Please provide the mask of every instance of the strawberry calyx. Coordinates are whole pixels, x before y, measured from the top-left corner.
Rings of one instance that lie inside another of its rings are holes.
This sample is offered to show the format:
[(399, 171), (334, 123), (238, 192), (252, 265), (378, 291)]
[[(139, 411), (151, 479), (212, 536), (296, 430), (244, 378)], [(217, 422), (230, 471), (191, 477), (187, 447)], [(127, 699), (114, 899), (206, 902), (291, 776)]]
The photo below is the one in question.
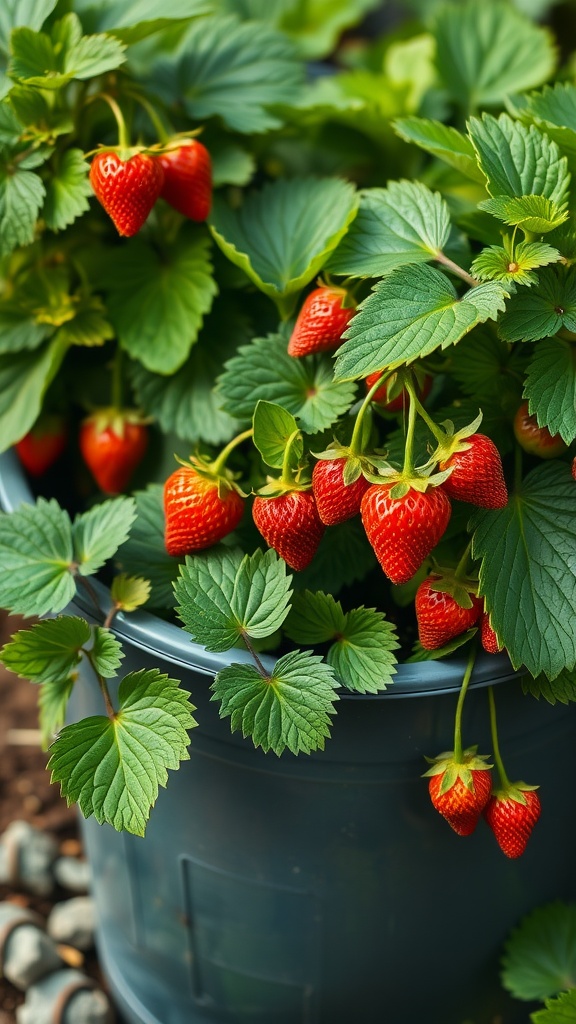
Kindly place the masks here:
[[(476, 433), (482, 421), (483, 415), (480, 410), (478, 416), (469, 424), (457, 431), (452, 420), (445, 420), (440, 426), (436, 425), (438, 431), (443, 433), (436, 433), (437, 446), (430, 456), (430, 464), (439, 465), (441, 469), (454, 454), (468, 450), (472, 445), (467, 439)], [(449, 467), (448, 472), (452, 472), (452, 467)]]
[(367, 479), (373, 483), (390, 485), (390, 497), (394, 499), (403, 498), (411, 489), (423, 493), (431, 488), (441, 485), (450, 474), (451, 470), (442, 471), (437, 473), (432, 472), (433, 466), (429, 465), (409, 470), (398, 470), (388, 464), (381, 464), (378, 469), (378, 475), (370, 473), (365, 473)]
[(248, 496), (236, 481), (241, 476), (225, 467), (217, 468), (217, 460), (211, 461), (197, 453), (190, 456), (187, 461), (175, 455), (176, 461), (183, 467), (194, 470), (197, 475), (214, 484), (218, 487), (218, 496), (222, 499), (229, 491), (234, 490), (242, 497)]
[(333, 293), (342, 296), (340, 304), (343, 309), (356, 309), (358, 304), (351, 290), (341, 285), (335, 285), (326, 274), (325, 278), (321, 276), (317, 278), (316, 283), (317, 287), (329, 289)]
[(84, 419), (84, 423), (93, 425), (96, 433), (100, 434), (109, 429), (120, 438), (124, 438), (125, 428), (127, 424), (144, 426), (152, 422), (151, 417), (144, 416), (139, 410), (132, 408), (120, 408), (116, 406), (110, 406), (97, 409)]
[(473, 607), (471, 596), (478, 597), (478, 580), (468, 576), (459, 575), (458, 569), (444, 569), (439, 567), (428, 579), (429, 590), (449, 594), (461, 608), (468, 609)]
[(425, 758), (431, 766), (421, 777), (443, 776), (440, 788), (440, 793), (447, 793), (459, 780), (470, 792), (474, 792), (474, 782), (473, 771), (485, 771), (490, 769), (494, 766), (488, 762), (489, 755), (477, 755), (477, 745), (463, 750), (461, 760), (457, 759), (456, 751), (446, 751), (441, 753), (434, 758)]
[(521, 781), (515, 781), (515, 782), (493, 788), (492, 793), (492, 797), (499, 801), (505, 801), (510, 800), (525, 806), (527, 802), (524, 793), (536, 791), (540, 787), (537, 785), (531, 785)]
[(312, 453), (316, 459), (323, 461), (346, 460), (343, 469), (343, 481), (346, 486), (350, 486), (363, 475), (368, 479), (373, 479), (373, 467), (380, 465), (386, 466), (385, 457), (380, 455), (369, 456), (353, 451), (352, 447), (342, 445), (335, 439), (324, 452)]

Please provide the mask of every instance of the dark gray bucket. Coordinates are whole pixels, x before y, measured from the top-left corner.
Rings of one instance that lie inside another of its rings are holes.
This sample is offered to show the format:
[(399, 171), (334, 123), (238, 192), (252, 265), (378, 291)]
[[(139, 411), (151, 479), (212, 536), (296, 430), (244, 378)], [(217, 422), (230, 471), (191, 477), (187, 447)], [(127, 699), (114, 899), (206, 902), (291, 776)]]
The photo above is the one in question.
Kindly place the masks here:
[[(142, 612), (116, 621), (126, 654), (122, 672), (155, 666), (182, 680), (191, 693), (200, 726), (192, 733), (191, 756), (160, 795), (143, 841), (88, 822), (83, 827), (94, 874), (99, 919), (99, 951), (114, 997), (129, 1024), (496, 1024), (527, 1022), (528, 1007), (508, 1000), (498, 982), (498, 959), (508, 932), (528, 910), (549, 900), (576, 897), (573, 863), (576, 843), (573, 815), (566, 815), (564, 779), (576, 778), (575, 706), (551, 706), (520, 694), (520, 685), (505, 657), (485, 656), (478, 662), (464, 713), (464, 738), (490, 752), (486, 684), (496, 682), (502, 752), (511, 777), (539, 784), (544, 811), (522, 859), (507, 861), (483, 822), (471, 837), (460, 839), (434, 811), (428, 799), (424, 757), (451, 747), (456, 694), (465, 668), (462, 659), (401, 667), (390, 692), (376, 696), (343, 696), (325, 753), (301, 757), (264, 755), (231, 731), (208, 696), (211, 675), (242, 652), (217, 657), (192, 644), (181, 629)], [(0, 457), (0, 503), (9, 510), (31, 495), (11, 455)], [(75, 717), (103, 713), (99, 692), (87, 677), (77, 688), (72, 711)], [(79, 599), (72, 610), (91, 617), (91, 607)]]

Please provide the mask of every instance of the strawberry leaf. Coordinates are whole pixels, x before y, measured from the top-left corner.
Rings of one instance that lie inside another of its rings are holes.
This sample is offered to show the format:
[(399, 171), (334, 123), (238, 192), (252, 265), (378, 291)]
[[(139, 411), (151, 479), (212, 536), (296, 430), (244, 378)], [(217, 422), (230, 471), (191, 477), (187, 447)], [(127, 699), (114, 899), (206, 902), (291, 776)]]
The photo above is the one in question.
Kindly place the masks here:
[(11, 59), (8, 71), (12, 78), (31, 86), (44, 89), (59, 89), (74, 78), (85, 80), (115, 69), (125, 62), (124, 47), (117, 39), (107, 35), (83, 35), (81, 23), (76, 13), (69, 13), (54, 24), (50, 35), (43, 32), (37, 32), (28, 27), (15, 28), (11, 36)]
[(119, 609), (123, 611), (130, 612), (146, 604), (150, 596), (151, 585), (149, 580), (139, 577), (130, 576), (123, 573), (114, 578), (111, 588), (111, 595), (112, 599)]
[(30, 629), (20, 630), (11, 637), (11, 641), (4, 645), (0, 654), (0, 660), (5, 667), (19, 676), (35, 683), (60, 680), (69, 676), (82, 659), (82, 652), (92, 637), (92, 630), (87, 621), (82, 618), (74, 616), (62, 616), (43, 621), (33, 625)]
[(528, 292), (521, 291), (512, 296), (507, 305), (506, 310), (499, 322), (499, 331), (504, 341), (536, 341), (555, 334), (563, 328), (576, 332), (576, 269), (565, 270), (553, 267), (541, 271), (538, 284)]
[[(295, 418), (281, 406), (274, 403), (259, 400), (256, 405), (253, 418), (253, 437), (254, 443), (266, 465), (275, 468), (282, 468), (286, 450), (290, 438), (299, 430)], [(293, 441), (290, 451), (291, 463), (297, 464), (303, 453), (303, 442), (301, 436)]]
[(414, 645), (411, 656), (406, 659), (406, 663), (419, 663), (428, 661), (441, 659), (452, 653), (469, 642), (470, 639), (476, 635), (477, 629), (473, 628), (454, 638), (442, 647), (431, 650), (424, 648), (418, 640)]
[(552, 680), (564, 669), (572, 670), (576, 663), (576, 637), (571, 625), (576, 615), (576, 576), (573, 563), (573, 554), (576, 537), (576, 520), (574, 516), (574, 485), (568, 465), (556, 462), (539, 466), (529, 473), (503, 510), (476, 513), (473, 518), (473, 555), (482, 560), (479, 572), (479, 594), (485, 596), (493, 627), (503, 640), (515, 669), (523, 665), (535, 676), (543, 672)]
[(477, 403), (482, 407), (484, 400), (493, 401), (495, 393), (498, 395), (510, 388), (510, 380), (524, 372), (523, 362), (526, 357), (526, 352), (522, 350), (511, 351), (509, 346), (499, 339), (493, 330), (480, 327), (464, 338), (450, 354), (450, 372), (459, 383), (465, 393), (477, 399)]
[(307, 589), (315, 591), (323, 589), (328, 592), (335, 595), (344, 587), (364, 578), (377, 564), (373, 550), (368, 541), (359, 517), (331, 527), (325, 531), (313, 560), (307, 568), (295, 574), (294, 585), (298, 590)]
[(471, 267), (471, 273), (481, 280), (496, 280), (508, 285), (512, 283), (529, 286), (538, 283), (538, 276), (531, 271), (538, 268), (560, 260), (561, 256), (558, 250), (542, 242), (521, 242), (515, 247), (513, 257), (503, 246), (491, 246), (485, 249), (476, 257)]
[(9, 53), (10, 45), (10, 38), (12, 30), (18, 26), (25, 25), (34, 30), (39, 30), (56, 6), (58, 0), (20, 0), (3, 0), (0, 10), (0, 52)]
[(535, 678), (528, 674), (524, 674), (521, 681), (524, 693), (529, 693), (538, 699), (542, 696), (549, 704), (553, 705), (557, 703), (567, 704), (571, 702), (576, 702), (576, 675), (574, 671), (563, 670), (555, 679), (549, 680), (546, 675), (542, 673)]
[(9, 353), (0, 355), (0, 450), (4, 451), (20, 439), (32, 428), (40, 413), (45, 392), (58, 371), (67, 349), (66, 343), (56, 335), (41, 349), (33, 353), (27, 352)]
[(121, 681), (118, 695), (119, 710), (113, 719), (95, 716), (65, 727), (53, 745), (48, 765), (54, 782), (60, 782), (62, 794), (69, 803), (77, 802), (84, 817), (94, 816), (99, 823), (107, 822), (119, 831), (124, 830), (140, 836), (144, 835), (147, 820), (158, 795), (159, 787), (167, 785), (168, 769), (178, 769), (180, 761), (188, 759), (189, 730), (196, 725), (188, 699), (190, 695), (178, 687), (180, 683), (155, 669), (130, 673)]
[(64, 724), (68, 702), (76, 680), (75, 675), (67, 678), (55, 679), (45, 682), (41, 686), (38, 700), (39, 724), (42, 736), (42, 748), (45, 752), (53, 741), (55, 736)]
[(73, 528), (74, 554), (80, 576), (91, 575), (98, 571), (126, 540), (136, 517), (136, 506), (133, 498), (120, 497), (108, 500), (77, 516), (74, 521)]
[(167, 554), (164, 538), (163, 486), (158, 484), (152, 484), (144, 491), (136, 492), (134, 496), (136, 504), (136, 518), (128, 539), (118, 550), (116, 560), (123, 570), (134, 576), (143, 576), (151, 582), (150, 605), (155, 608), (173, 608), (174, 602), (173, 584), (177, 578), (180, 562)]
[(478, 157), (478, 162), (486, 178), (488, 190), (491, 196), (530, 197), (537, 195), (546, 197), (561, 207), (566, 199), (570, 180), (566, 157), (561, 156), (558, 146), (544, 135), (534, 126), (526, 126), (503, 114), (497, 118), (485, 113), (481, 119), (471, 118), (469, 124), (469, 133)]
[(448, 278), (438, 270), (427, 266), (410, 266), (396, 271), (375, 286), (371, 295), (362, 302), (345, 335), (348, 339), (339, 350), (335, 367), (336, 379), (357, 379), (385, 366), (392, 368), (428, 355), (437, 349), (454, 345), (477, 324), (496, 319), (503, 308), (507, 293), (499, 283), (491, 282), (469, 289), (460, 299)]
[(191, 18), (211, 13), (213, 8), (210, 0), (171, 0), (169, 7), (161, 0), (109, 0), (104, 4), (94, 0), (93, 5), (87, 0), (90, 11), (90, 24), (95, 23), (95, 27), (119, 38), (126, 44), (133, 44), (153, 34), (172, 27), (178, 27), (179, 22), (183, 28)]
[(570, 82), (556, 82), (553, 86), (546, 86), (539, 92), (527, 96), (515, 97), (513, 105), (514, 111), (523, 121), (533, 122), (558, 144), (564, 153), (569, 153), (572, 162), (576, 153), (576, 86)]
[(338, 698), (334, 691), (337, 684), (331, 668), (319, 657), (306, 652), (295, 651), (280, 658), (276, 663), (270, 677), (265, 677), (252, 665), (234, 664), (219, 672), (212, 685), (213, 699), (221, 702), (220, 717), (231, 717), (231, 732), (241, 730), (244, 737), (251, 736), (255, 747), (261, 747), (264, 752), (273, 751), (279, 756), (287, 748), (294, 754), (324, 749), (325, 740), (330, 734), (330, 717), (334, 712), (333, 704)]
[(573, 988), (568, 991), (560, 993), (557, 998), (546, 1000), (545, 1008), (537, 1011), (531, 1015), (531, 1021), (535, 1024), (576, 1024), (576, 988)]
[(539, 426), (546, 426), (552, 434), (559, 434), (568, 445), (576, 438), (576, 370), (573, 346), (568, 343), (555, 339), (546, 339), (536, 345), (528, 367), (523, 395), (529, 399), (529, 412), (536, 415)]
[(33, 241), (37, 219), (45, 197), (46, 191), (41, 178), (30, 170), (8, 166), (1, 159), (0, 164), (0, 255), (7, 255), (19, 246), (26, 246)]
[(0, 515), (0, 606), (14, 613), (27, 616), (61, 612), (68, 604), (76, 592), (76, 584), (72, 573), (73, 561), (72, 526), (68, 514), (60, 508), (56, 501), (39, 498), (35, 506), (23, 505), (9, 515)]
[(88, 197), (93, 194), (88, 178), (89, 166), (83, 157), (82, 151), (78, 149), (69, 149), (63, 154), (56, 172), (50, 178), (47, 186), (43, 214), (47, 227), (54, 231), (61, 231), (89, 209)]
[(574, 939), (576, 932), (576, 905), (570, 904), (553, 903), (539, 908), (524, 918), (507, 940), (503, 958), (502, 984), (516, 998), (524, 1000), (545, 999), (567, 988), (576, 987), (576, 946)]
[(330, 593), (306, 591), (294, 593), (290, 613), (284, 625), (284, 629), (288, 637), (298, 644), (313, 645), (326, 642), (335, 638), (337, 634), (342, 633), (344, 629), (346, 618), (340, 603), (336, 601)]
[(395, 130), (406, 142), (416, 144), (427, 152), (440, 159), (474, 181), (484, 184), (484, 177), (478, 166), (474, 149), (469, 139), (455, 128), (436, 121), (413, 116), (399, 119), (392, 124)]
[(541, 195), (526, 195), (521, 197), (497, 196), (479, 203), (479, 208), (486, 211), (511, 226), (520, 225), (524, 231), (539, 234), (546, 233), (558, 227), (569, 218), (567, 203), (561, 205)]
[(362, 693), (376, 693), (386, 689), (393, 680), (397, 660), (393, 652), (399, 647), (394, 626), (387, 621), (383, 613), (362, 606), (347, 613), (344, 624), (337, 642), (333, 644), (328, 653), (327, 660), (334, 670), (337, 677), (345, 686), (354, 691)]
[(93, 627), (94, 642), (90, 654), (90, 659), (96, 672), (105, 679), (114, 678), (117, 674), (124, 656), (121, 644), (106, 627)]

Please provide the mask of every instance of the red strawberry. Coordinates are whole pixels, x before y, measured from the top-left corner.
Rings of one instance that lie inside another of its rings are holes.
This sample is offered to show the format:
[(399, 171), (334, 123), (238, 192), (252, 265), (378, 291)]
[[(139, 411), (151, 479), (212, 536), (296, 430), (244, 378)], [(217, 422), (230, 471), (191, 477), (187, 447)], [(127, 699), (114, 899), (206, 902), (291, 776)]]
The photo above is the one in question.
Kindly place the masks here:
[(307, 567), (313, 559), (324, 532), (324, 525), (320, 519), (312, 491), (289, 491), (276, 497), (256, 497), (252, 509), (254, 523), (268, 545), (276, 550), (292, 569), (300, 571)]
[[(372, 402), (383, 407), (387, 412), (401, 412), (408, 407), (408, 393), (404, 387), (397, 396), (389, 400), (388, 395), (395, 379), (395, 375), (393, 375), (379, 388), (372, 397)], [(417, 389), (417, 395), (420, 401), (424, 402), (430, 391), (433, 383), (432, 379), (429, 375), (425, 375), (420, 386)], [(380, 370), (368, 376), (365, 381), (366, 389), (368, 392), (375, 384), (384, 371)]]
[(16, 445), (16, 450), (23, 465), (30, 475), (34, 477), (41, 476), (55, 463), (66, 447), (67, 439), (67, 427), (64, 419), (59, 416), (42, 416), (35, 425)]
[(329, 286), (320, 286), (310, 293), (305, 300), (299, 314), (288, 344), (288, 353), (292, 356), (297, 357), (336, 349), (343, 340), (342, 335), (355, 312), (355, 308), (345, 308), (342, 304), (347, 296), (345, 289)]
[(441, 471), (453, 467), (452, 474), (441, 484), (449, 497), (471, 503), (482, 508), (495, 509), (504, 507), (509, 499), (503, 473), (501, 458), (497, 448), (493, 441), (485, 435), (476, 433), (462, 440), (471, 446), (463, 451), (456, 452), (439, 466)]
[(111, 218), (120, 235), (128, 237), (135, 235), (142, 227), (160, 194), (164, 179), (164, 173), (159, 159), (140, 152), (124, 162), (114, 151), (103, 151), (97, 153), (92, 162), (89, 176), (95, 195)]
[(445, 532), (451, 513), (450, 501), (440, 486), (430, 487), (424, 493), (411, 488), (402, 498), (391, 498), (390, 493), (394, 483), (372, 485), (366, 492), (361, 502), (361, 516), (366, 533), (383, 570), (394, 584), (408, 583)]
[(571, 474), (574, 480), (576, 480), (576, 457), (572, 460), (571, 469)]
[(205, 221), (210, 213), (212, 194), (212, 178), (210, 154), (204, 145), (195, 139), (182, 141), (178, 147), (160, 154), (158, 158), (164, 172), (164, 182), (160, 194), (168, 203), (186, 217), (198, 222)]
[(179, 556), (212, 546), (234, 530), (242, 518), (244, 507), (244, 500), (234, 488), (225, 486), (218, 478), (200, 473), (192, 465), (180, 467), (169, 476), (164, 485), (165, 537), (166, 551), (173, 556)]
[(125, 490), (135, 469), (144, 456), (148, 441), (148, 431), (146, 425), (138, 420), (136, 416), (112, 410), (101, 410), (81, 423), (79, 435), (79, 447), (84, 460), (101, 490), (110, 495), (118, 494)]
[(567, 446), (560, 434), (551, 434), (547, 427), (538, 425), (537, 416), (529, 414), (529, 404), (526, 400), (519, 407), (514, 417), (513, 428), (516, 439), (525, 452), (543, 459), (550, 459), (560, 455), (567, 450)]
[(444, 771), (432, 775), (429, 782), (429, 792), (433, 806), (448, 822), (455, 832), (462, 836), (470, 835), (475, 829), (483, 809), (490, 797), (491, 789), (491, 773), (487, 768), (479, 769), (467, 769), (465, 773), (461, 771), (455, 773), (454, 781), (446, 777), (451, 768), (447, 767)]
[(521, 856), (525, 849), (531, 833), (541, 813), (541, 802), (534, 788), (524, 788), (524, 784), (516, 783), (492, 795), (483, 812), (485, 818), (504, 854), (511, 859)]
[(312, 476), (312, 485), (318, 511), (321, 521), (327, 525), (333, 525), (346, 521), (359, 513), (362, 497), (370, 485), (362, 474), (352, 483), (347, 486), (344, 482), (343, 475), (347, 460), (346, 458), (334, 458), (336, 459), (319, 460), (315, 465)]
[(499, 644), (497, 636), (490, 623), (489, 615), (484, 611), (481, 621), (480, 633), (482, 646), (487, 653), (498, 653), (503, 650), (503, 646)]
[(416, 593), (415, 606), (420, 642), (425, 649), (430, 650), (441, 648), (451, 640), (474, 626), (482, 613), (484, 603), (473, 594), (467, 593), (472, 603), (470, 608), (461, 607), (450, 593), (433, 589), (431, 585), (442, 577), (433, 574), (420, 585)]

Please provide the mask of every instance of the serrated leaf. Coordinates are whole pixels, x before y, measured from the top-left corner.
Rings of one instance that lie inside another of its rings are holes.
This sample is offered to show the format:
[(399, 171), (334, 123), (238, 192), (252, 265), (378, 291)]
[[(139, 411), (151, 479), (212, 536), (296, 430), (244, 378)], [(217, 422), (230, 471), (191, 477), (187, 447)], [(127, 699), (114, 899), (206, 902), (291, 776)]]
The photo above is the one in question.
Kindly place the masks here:
[(468, 127), (469, 133), (478, 157), (480, 167), (486, 177), (487, 187), (491, 196), (504, 196), (519, 198), (537, 195), (546, 197), (561, 207), (567, 197), (570, 178), (566, 157), (562, 156), (557, 145), (533, 125), (526, 126), (504, 114), (497, 118), (485, 113), (481, 119), (471, 118)]
[(126, 612), (131, 612), (146, 604), (149, 599), (151, 590), (151, 584), (149, 580), (141, 577), (135, 577), (122, 573), (115, 577), (112, 583), (111, 590), (111, 595), (112, 599), (119, 609)]
[(535, 1024), (574, 1024), (576, 1021), (576, 988), (573, 988), (568, 991), (560, 993), (556, 999), (546, 1000), (545, 1008), (537, 1011), (531, 1014), (531, 1021)]
[(128, 242), (110, 262), (106, 280), (110, 293), (108, 306), (109, 314), (123, 348), (152, 372), (167, 375), (174, 373), (184, 364), (197, 337), (205, 315), (209, 311), (217, 291), (210, 259), (210, 241), (196, 228), (185, 228), (171, 247), (168, 255), (139, 240)]
[(0, 6), (0, 49), (5, 53), (9, 52), (10, 35), (13, 29), (19, 26), (27, 26), (33, 30), (39, 30), (56, 6), (57, 0), (4, 0)]
[(124, 656), (121, 644), (107, 627), (93, 626), (93, 644), (90, 653), (90, 659), (96, 672), (105, 679), (114, 678), (117, 674)]
[(80, 20), (76, 14), (70, 13), (54, 24), (51, 34), (34, 31), (29, 27), (16, 28), (11, 35), (11, 58), (8, 70), (11, 77), (26, 84), (42, 89), (59, 89), (73, 79), (85, 80), (116, 69), (125, 62), (124, 45), (111, 35), (83, 35)]
[(272, 299), (280, 300), (293, 295), (314, 279), (340, 241), (356, 214), (358, 198), (353, 185), (336, 178), (297, 177), (266, 184), (260, 191), (249, 193), (239, 210), (232, 209), (221, 200), (216, 200), (211, 219), (211, 230), (218, 244), (228, 259), (241, 268), (256, 285)]
[(66, 679), (82, 659), (82, 650), (90, 641), (92, 634), (88, 621), (76, 616), (61, 616), (40, 622), (25, 630), (19, 630), (3, 648), (0, 654), (0, 660), (4, 666), (21, 677), (37, 683)]
[(533, 24), (507, 3), (497, 0), (482, 5), (475, 0), (468, 0), (464, 3), (447, 5), (439, 10), (434, 28), (437, 47), (436, 64), (439, 75), (454, 101), (465, 108), (472, 110), (480, 106), (500, 104), (508, 94), (538, 86), (550, 76), (556, 66), (556, 53), (551, 36), (547, 31)]
[(525, 1000), (544, 999), (564, 989), (576, 986), (576, 906), (572, 904), (553, 903), (535, 910), (524, 919), (507, 940), (503, 960), (502, 984), (515, 998)]
[(294, 594), (290, 613), (284, 625), (284, 629), (288, 637), (298, 644), (314, 645), (332, 640), (338, 634), (344, 631), (346, 617), (339, 602), (330, 594), (306, 590)]
[(556, 462), (539, 466), (530, 472), (503, 510), (477, 513), (474, 517), (473, 556), (482, 560), (479, 572), (479, 594), (486, 597), (493, 627), (502, 639), (515, 669), (523, 665), (535, 676), (544, 671), (552, 680), (565, 668), (571, 670), (576, 663), (576, 637), (571, 625), (576, 614), (576, 572), (574, 566), (574, 554), (576, 539), (576, 520), (573, 513), (574, 483), (567, 465)]
[(263, 553), (258, 549), (252, 556), (246, 555), (240, 565), (236, 575), (231, 602), (231, 609), (240, 625), (242, 633), (257, 639), (267, 637), (279, 629), (288, 614), (291, 595), (292, 576), (286, 573), (286, 564), (271, 548)]
[(571, 82), (557, 82), (552, 86), (545, 86), (541, 91), (514, 99), (514, 112), (524, 121), (533, 122), (558, 144), (563, 152), (569, 154), (572, 162), (576, 153), (576, 86)]
[(337, 274), (365, 277), (383, 276), (400, 266), (429, 261), (435, 258), (446, 244), (450, 231), (450, 215), (445, 201), (440, 195), (418, 182), (401, 181), (390, 183), (386, 189), (376, 188), (361, 192), (358, 213), (349, 230), (327, 264), (327, 271)]
[(89, 165), (85, 162), (81, 149), (69, 149), (64, 153), (56, 172), (49, 177), (43, 211), (43, 216), (48, 228), (54, 231), (61, 231), (89, 209), (88, 197), (93, 194), (88, 178)]
[(569, 216), (567, 204), (559, 205), (543, 195), (526, 195), (519, 197), (497, 196), (481, 202), (479, 208), (489, 213), (511, 226), (519, 225), (525, 231), (540, 234), (554, 230), (567, 220)]
[(57, 733), (64, 724), (68, 702), (76, 681), (75, 675), (65, 679), (52, 680), (41, 685), (38, 701), (39, 719), (39, 724), (42, 736), (42, 750), (47, 750)]
[[(281, 406), (270, 402), (259, 400), (256, 405), (253, 420), (253, 441), (266, 465), (277, 468), (282, 468), (286, 449), (289, 441), (298, 430), (295, 418)], [(303, 442), (301, 436), (295, 438), (291, 446), (290, 452), (293, 462), (297, 463), (303, 453)]]
[(335, 379), (353, 379), (364, 376), (385, 366), (392, 368), (455, 344), (479, 323), (495, 319), (503, 309), (507, 293), (499, 283), (491, 282), (469, 289), (460, 299), (448, 278), (438, 270), (423, 265), (406, 267), (396, 271), (375, 286), (371, 295), (361, 303), (345, 334), (348, 339), (339, 350), (335, 366)]
[(62, 794), (68, 803), (77, 802), (84, 817), (94, 816), (99, 823), (107, 822), (119, 831), (124, 830), (137, 835), (144, 835), (147, 820), (158, 795), (159, 787), (167, 785), (168, 769), (176, 769), (181, 761), (188, 759), (189, 730), (196, 724), (192, 715), (193, 706), (185, 703), (189, 695), (178, 687), (180, 683), (155, 669), (130, 673), (121, 682), (118, 695), (119, 709), (114, 719), (91, 717), (64, 728), (53, 746), (48, 765), (54, 782), (60, 782)]
[(113, 328), (106, 318), (104, 305), (98, 296), (88, 294), (83, 296), (73, 296), (76, 308), (75, 315), (58, 329), (58, 337), (68, 345), (79, 345), (89, 347), (103, 345), (105, 341), (114, 337), (115, 333)]
[(0, 170), (0, 255), (7, 255), (17, 247), (29, 245), (34, 239), (36, 221), (45, 196), (45, 188), (41, 179), (37, 174), (18, 166), (14, 168), (3, 166)]
[(251, 345), (240, 347), (236, 355), (226, 363), (217, 384), (217, 393), (221, 396), (223, 409), (243, 420), (250, 420), (256, 403), (260, 400), (277, 403), (296, 417), (299, 426), (306, 433), (314, 433), (328, 428), (352, 405), (356, 392), (355, 386), (347, 382), (334, 382), (331, 358), (324, 356), (310, 356), (297, 359), (288, 355), (285, 338), (281, 335), (270, 335), (266, 338), (256, 338)]
[(542, 696), (549, 704), (553, 705), (557, 703), (567, 704), (571, 702), (576, 702), (576, 672), (564, 670), (553, 680), (549, 680), (543, 673), (535, 678), (528, 674), (524, 674), (521, 681), (524, 694), (530, 694), (538, 699)]
[(117, 550), (127, 539), (130, 529), (136, 518), (136, 506), (133, 498), (124, 496), (107, 500), (76, 517), (73, 524), (74, 555), (80, 575), (85, 576), (94, 574), (115, 554)]
[(362, 693), (376, 693), (386, 689), (393, 680), (397, 660), (393, 652), (399, 647), (394, 627), (383, 614), (375, 609), (368, 609), (362, 606), (347, 613), (342, 634), (329, 650), (327, 660), (342, 683), (351, 690)]
[(9, 515), (0, 515), (0, 606), (14, 613), (27, 616), (61, 612), (70, 602), (76, 590), (76, 583), (71, 571), (73, 563), (72, 528), (68, 514), (60, 508), (56, 501), (39, 498), (35, 506), (24, 505)]
[(231, 732), (241, 729), (244, 737), (251, 736), (255, 747), (261, 747), (265, 753), (272, 749), (278, 756), (287, 748), (295, 754), (324, 748), (325, 739), (330, 735), (330, 715), (334, 713), (333, 705), (337, 697), (334, 689), (337, 685), (332, 670), (320, 657), (304, 652), (296, 651), (279, 658), (270, 677), (264, 677), (251, 665), (232, 665), (219, 672), (212, 685), (213, 699), (221, 702), (220, 717), (231, 717)]
[(535, 346), (527, 371), (523, 394), (529, 401), (529, 412), (537, 417), (538, 425), (548, 427), (551, 434), (560, 434), (566, 444), (571, 444), (576, 437), (576, 369), (574, 347), (568, 343), (553, 339), (546, 339)]
[(576, 268), (567, 270), (552, 267), (541, 272), (538, 276), (538, 284), (527, 292), (521, 291), (512, 296), (507, 304), (505, 312), (499, 321), (499, 332), (505, 341), (536, 341), (553, 335), (563, 328), (576, 333)]
[(481, 280), (496, 280), (508, 284), (515, 283), (528, 286), (538, 283), (538, 276), (531, 272), (534, 269), (561, 260), (561, 255), (558, 250), (542, 242), (521, 242), (515, 247), (513, 256), (504, 248), (500, 246), (491, 246), (485, 249), (476, 257), (471, 267), (471, 273)]
[(136, 576), (143, 575), (151, 582), (150, 604), (156, 608), (174, 608), (173, 585), (178, 576), (180, 562), (167, 554), (164, 539), (163, 487), (159, 484), (152, 484), (144, 491), (139, 491), (134, 494), (137, 515), (128, 539), (118, 550), (116, 560), (125, 571)]
[(37, 322), (34, 313), (17, 301), (7, 299), (3, 301), (0, 299), (0, 354), (14, 353), (19, 351), (37, 349), (46, 338), (53, 330), (51, 325)]
[(474, 149), (468, 137), (453, 127), (444, 124), (439, 121), (412, 116), (396, 120), (393, 125), (396, 132), (407, 142), (415, 144), (427, 152), (440, 159), (472, 180), (484, 185), (485, 179), (478, 166)]

